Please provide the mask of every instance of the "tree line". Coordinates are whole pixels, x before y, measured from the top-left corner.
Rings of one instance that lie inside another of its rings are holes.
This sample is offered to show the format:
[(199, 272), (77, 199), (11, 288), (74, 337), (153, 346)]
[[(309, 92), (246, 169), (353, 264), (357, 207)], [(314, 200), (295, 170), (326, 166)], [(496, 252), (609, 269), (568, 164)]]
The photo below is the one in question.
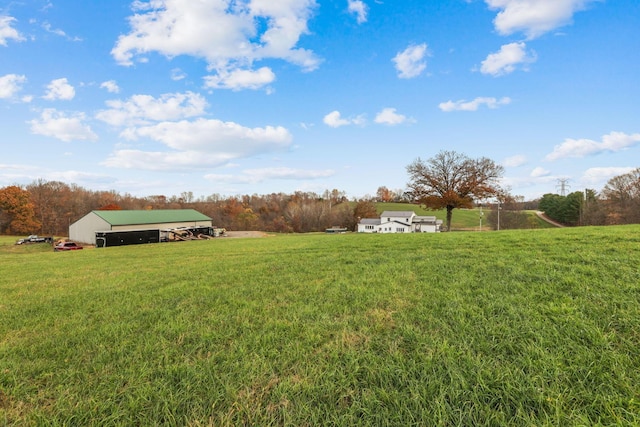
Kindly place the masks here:
[(539, 209), (544, 211), (551, 218), (557, 221), (570, 226), (589, 225), (615, 225), (640, 223), (640, 168), (636, 168), (628, 173), (611, 178), (599, 194), (594, 189), (588, 189), (571, 193), (565, 196), (551, 193), (546, 194), (539, 200)]
[(214, 225), (232, 230), (257, 230), (282, 233), (322, 231), (335, 225), (353, 231), (361, 218), (378, 218), (375, 202), (399, 202), (412, 203), (430, 209), (445, 209), (447, 213), (446, 230), (450, 229), (452, 211), (457, 208), (470, 208), (490, 198), (488, 221), (494, 228), (511, 229), (533, 227), (523, 209), (540, 209), (553, 219), (567, 225), (606, 225), (640, 223), (640, 168), (610, 179), (600, 194), (590, 189), (565, 196), (550, 193), (537, 200), (527, 201), (499, 187), (497, 182), (504, 170), (488, 158), (471, 159), (464, 155), (450, 151), (444, 151), (426, 161), (419, 159), (407, 166), (409, 181), (407, 190), (391, 190), (386, 187), (379, 187), (375, 195), (349, 200), (345, 192), (335, 189), (321, 193), (307, 192), (259, 194), (226, 197), (216, 194), (197, 198), (190, 192), (184, 192), (177, 196), (154, 195), (146, 197), (137, 197), (112, 191), (93, 191), (73, 184), (39, 179), (25, 186), (16, 185), (0, 188), (0, 234), (24, 234), (67, 235), (69, 225), (93, 210), (194, 209), (212, 218)]
[(354, 230), (360, 218), (378, 217), (374, 197), (368, 197), (357, 200), (349, 200), (344, 192), (336, 189), (319, 194), (312, 192), (296, 192), (292, 194), (276, 193), (264, 195), (248, 195), (224, 197), (218, 194), (197, 198), (190, 192), (184, 192), (177, 196), (154, 195), (146, 197), (136, 197), (129, 194), (120, 194), (114, 191), (92, 191), (76, 185), (40, 179), (26, 186), (13, 185), (0, 189), (0, 234), (24, 234), (67, 235), (69, 225), (93, 210), (195, 209), (212, 218), (214, 225), (232, 230), (257, 230), (284, 233), (322, 231), (333, 226), (339, 226)]

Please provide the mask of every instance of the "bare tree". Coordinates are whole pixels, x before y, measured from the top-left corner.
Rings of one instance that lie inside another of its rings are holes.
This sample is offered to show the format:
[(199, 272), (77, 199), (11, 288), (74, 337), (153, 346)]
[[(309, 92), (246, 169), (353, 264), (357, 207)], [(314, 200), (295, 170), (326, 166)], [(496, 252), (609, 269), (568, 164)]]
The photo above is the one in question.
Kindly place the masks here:
[(637, 168), (627, 173), (611, 178), (603, 189), (602, 194), (608, 205), (607, 224), (614, 224), (636, 223), (640, 221), (640, 168)]
[(430, 209), (439, 209), (446, 208), (447, 213), (446, 224), (447, 232), (451, 229), (452, 210), (456, 208), (471, 208), (474, 201), (494, 196), (500, 192), (499, 181), (504, 172), (504, 168), (487, 158), (472, 159), (463, 154), (452, 151), (441, 151), (431, 159), (424, 161), (419, 158), (406, 167), (410, 178), (408, 188), (413, 200)]

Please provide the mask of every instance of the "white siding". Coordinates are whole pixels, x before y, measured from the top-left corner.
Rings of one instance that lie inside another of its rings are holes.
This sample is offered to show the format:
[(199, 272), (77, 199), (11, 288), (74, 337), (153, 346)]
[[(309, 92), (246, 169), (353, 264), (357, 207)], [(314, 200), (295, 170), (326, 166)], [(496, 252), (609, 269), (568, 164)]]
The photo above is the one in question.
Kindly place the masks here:
[(111, 225), (94, 213), (92, 212), (69, 226), (69, 240), (88, 245), (95, 245), (95, 231), (111, 231)]
[(363, 219), (358, 225), (358, 232), (371, 233), (402, 233), (427, 232), (432, 233), (440, 231), (440, 227), (441, 221), (434, 216), (416, 216), (414, 212), (406, 211), (386, 211), (381, 214), (380, 220), (368, 219)]
[(437, 225), (433, 224), (416, 224), (415, 227), (414, 232), (423, 233), (434, 233), (438, 231), (438, 229)]

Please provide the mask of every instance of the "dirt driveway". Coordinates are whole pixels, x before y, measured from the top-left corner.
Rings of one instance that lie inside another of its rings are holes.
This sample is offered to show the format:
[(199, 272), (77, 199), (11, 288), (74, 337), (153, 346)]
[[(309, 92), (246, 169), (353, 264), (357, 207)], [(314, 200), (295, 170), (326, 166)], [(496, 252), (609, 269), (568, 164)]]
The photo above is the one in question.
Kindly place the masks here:
[(267, 237), (268, 235), (267, 233), (260, 231), (226, 231), (223, 237), (230, 238), (252, 238)]

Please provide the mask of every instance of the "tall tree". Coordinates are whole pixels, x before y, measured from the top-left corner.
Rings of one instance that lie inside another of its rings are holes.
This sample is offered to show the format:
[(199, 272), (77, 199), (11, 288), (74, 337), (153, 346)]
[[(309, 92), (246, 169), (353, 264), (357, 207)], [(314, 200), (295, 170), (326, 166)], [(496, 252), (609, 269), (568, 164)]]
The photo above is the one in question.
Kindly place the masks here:
[(451, 228), (452, 211), (456, 208), (471, 208), (474, 201), (494, 196), (500, 192), (499, 181), (504, 172), (504, 168), (487, 158), (472, 159), (463, 154), (452, 151), (441, 151), (435, 156), (425, 161), (419, 158), (406, 167), (410, 178), (408, 188), (413, 200), (430, 209), (439, 209), (446, 208), (446, 227), (449, 232)]
[(613, 177), (607, 183), (602, 191), (602, 195), (607, 202), (609, 209), (607, 220), (607, 224), (615, 224), (636, 223), (640, 222), (640, 168), (636, 168), (628, 173)]
[(29, 192), (17, 186), (11, 186), (0, 189), (0, 233), (19, 234), (31, 234), (40, 229), (40, 224), (35, 217), (34, 205), (31, 201)]
[(373, 201), (369, 200), (360, 200), (355, 204), (353, 215), (357, 223), (364, 218), (378, 218), (379, 216), (377, 210), (376, 205)]
[(591, 189), (585, 189), (585, 193), (582, 214), (582, 221), (583, 225), (605, 225), (606, 221), (606, 213), (604, 206), (595, 190)]
[(376, 196), (378, 201), (383, 202), (390, 202), (394, 197), (394, 193), (385, 186), (381, 186), (377, 188)]
[(31, 198), (34, 204), (37, 217), (41, 225), (41, 232), (47, 234), (61, 234), (66, 235), (71, 219), (72, 213), (70, 209), (71, 195), (71, 189), (68, 184), (58, 181), (47, 181), (39, 179), (26, 186), (27, 191), (31, 194)]
[(585, 192), (577, 191), (565, 196), (548, 193), (543, 196), (539, 203), (539, 209), (545, 212), (546, 215), (552, 219), (565, 225), (575, 226), (576, 225), (584, 225), (583, 216)]

